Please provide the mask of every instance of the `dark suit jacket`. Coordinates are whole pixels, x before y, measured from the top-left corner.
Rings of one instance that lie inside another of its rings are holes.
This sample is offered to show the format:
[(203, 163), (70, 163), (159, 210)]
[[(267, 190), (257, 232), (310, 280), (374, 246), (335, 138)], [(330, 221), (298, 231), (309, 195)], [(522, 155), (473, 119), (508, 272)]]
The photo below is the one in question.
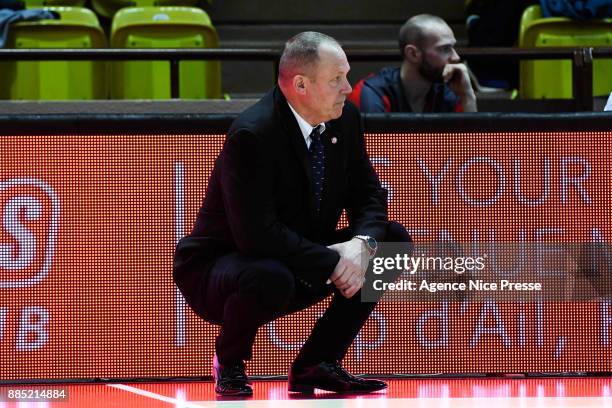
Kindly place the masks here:
[(339, 260), (339, 255), (325, 246), (335, 242), (337, 222), (345, 208), (353, 235), (369, 235), (380, 241), (384, 238), (387, 224), (386, 195), (366, 153), (360, 117), (356, 108), (350, 103), (345, 104), (342, 116), (327, 123), (322, 138), (325, 148), (325, 182), (320, 212), (316, 214), (313, 198), (310, 164), (307, 147), (297, 122), (279, 88), (275, 87), (253, 106), (241, 114), (232, 124), (223, 148), (216, 161), (203, 202), (191, 234), (178, 243), (174, 264), (174, 278), (189, 304), (196, 309), (206, 274), (219, 257), (231, 252), (238, 252), (249, 256), (274, 258), (283, 262), (302, 280), (313, 286), (323, 286)]

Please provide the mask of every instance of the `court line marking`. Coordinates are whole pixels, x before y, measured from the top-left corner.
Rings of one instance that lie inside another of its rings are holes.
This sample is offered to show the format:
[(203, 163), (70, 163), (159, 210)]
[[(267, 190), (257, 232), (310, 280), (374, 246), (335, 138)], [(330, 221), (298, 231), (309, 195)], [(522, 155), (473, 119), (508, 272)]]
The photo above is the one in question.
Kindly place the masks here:
[(134, 393), (143, 396), (147, 397), (172, 404), (178, 407), (185, 408), (202, 408), (202, 404), (195, 404), (191, 402), (177, 399), (169, 397), (159, 394), (144, 390), (138, 388), (123, 384), (106, 384), (107, 386), (122, 390), (128, 392)]
[[(603, 406), (610, 407), (612, 402), (612, 398), (607, 396), (585, 397), (523, 397), (517, 396), (515, 397), (463, 397), (447, 398), (441, 397), (393, 398), (351, 399), (297, 400), (290, 402), (298, 407), (309, 406), (318, 406), (328, 407), (333, 403), (339, 402), (341, 406), (350, 407), (356, 406), (361, 408), (365, 406), (392, 407), (398, 405), (404, 408), (423, 408), (436, 407), (442, 403), (449, 403), (453, 400), (453, 405), (459, 408), (470, 408), (484, 406), (489, 407), (492, 403), (500, 408), (515, 407), (517, 403), (526, 408), (541, 407), (543, 403), (548, 407), (567, 407), (568, 402), (572, 406), (593, 407), (599, 408)], [(209, 403), (230, 407), (235, 406), (243, 408), (247, 405), (259, 408), (265, 408), (282, 404), (286, 404), (289, 400), (258, 400), (236, 401), (203, 401), (196, 403), (169, 397), (123, 384), (105, 384), (111, 387), (171, 404), (181, 408), (201, 408)]]

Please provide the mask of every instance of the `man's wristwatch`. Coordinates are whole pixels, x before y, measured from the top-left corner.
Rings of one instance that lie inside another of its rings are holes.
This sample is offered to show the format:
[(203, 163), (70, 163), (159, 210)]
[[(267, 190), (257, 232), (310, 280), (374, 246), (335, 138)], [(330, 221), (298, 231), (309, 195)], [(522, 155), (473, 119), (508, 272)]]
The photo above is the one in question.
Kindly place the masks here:
[(363, 235), (356, 235), (355, 238), (362, 240), (365, 244), (369, 254), (369, 258), (372, 259), (375, 255), (378, 247), (377, 242), (375, 239), (369, 236)]

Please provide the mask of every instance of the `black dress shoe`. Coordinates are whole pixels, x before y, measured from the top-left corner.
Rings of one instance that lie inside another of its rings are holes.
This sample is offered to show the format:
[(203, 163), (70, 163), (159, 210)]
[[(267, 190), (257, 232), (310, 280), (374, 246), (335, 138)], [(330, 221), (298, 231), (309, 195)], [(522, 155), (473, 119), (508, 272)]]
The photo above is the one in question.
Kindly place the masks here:
[(313, 394), (315, 388), (339, 393), (366, 393), (381, 390), (386, 388), (387, 384), (382, 381), (370, 379), (365, 379), (352, 375), (342, 368), (339, 362), (322, 362), (317, 365), (308, 367), (292, 367), (289, 376), (289, 391), (309, 394)]
[(215, 380), (215, 392), (222, 396), (252, 396), (253, 392), (248, 380), (245, 370), (245, 364), (241, 361), (235, 364), (221, 365), (218, 361), (216, 354), (213, 360), (213, 376)]

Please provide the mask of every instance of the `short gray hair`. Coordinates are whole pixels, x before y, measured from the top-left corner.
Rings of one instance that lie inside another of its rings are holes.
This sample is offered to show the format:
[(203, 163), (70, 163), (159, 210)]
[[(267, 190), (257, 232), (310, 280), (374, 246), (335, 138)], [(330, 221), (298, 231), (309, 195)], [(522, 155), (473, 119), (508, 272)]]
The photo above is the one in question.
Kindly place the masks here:
[(420, 14), (412, 17), (403, 24), (399, 31), (398, 39), (400, 52), (403, 57), (404, 55), (404, 48), (409, 44), (413, 44), (420, 48), (423, 48), (428, 28), (435, 24), (440, 24), (447, 25), (447, 23), (441, 18), (437, 16), (426, 14)]
[(317, 32), (309, 31), (297, 34), (286, 42), (279, 63), (279, 80), (287, 80), (298, 74), (309, 75), (319, 60), (318, 50), (321, 44), (327, 43), (341, 48), (340, 44), (333, 38), (327, 35)]

